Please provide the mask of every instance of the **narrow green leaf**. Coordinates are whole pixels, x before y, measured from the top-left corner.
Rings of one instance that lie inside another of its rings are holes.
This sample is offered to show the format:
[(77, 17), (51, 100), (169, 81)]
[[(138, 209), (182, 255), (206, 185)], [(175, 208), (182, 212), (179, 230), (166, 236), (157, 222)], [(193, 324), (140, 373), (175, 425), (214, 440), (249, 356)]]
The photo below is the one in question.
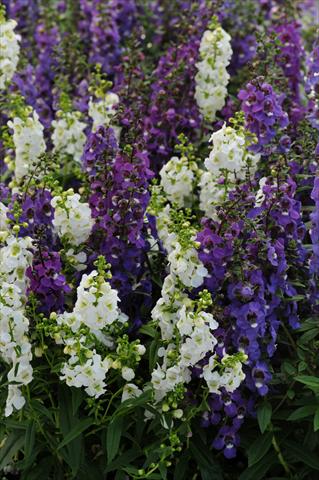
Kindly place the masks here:
[(31, 455), (33, 452), (35, 441), (35, 434), (36, 430), (35, 427), (35, 423), (32, 419), (30, 421), (25, 434), (24, 451), (25, 458), (28, 459)]
[(11, 461), (14, 455), (20, 450), (24, 443), (24, 433), (20, 431), (16, 432), (16, 431), (10, 434), (7, 438), (4, 444), (1, 449), (0, 454), (0, 470), (7, 466)]
[(318, 455), (313, 453), (308, 450), (301, 448), (299, 444), (286, 440), (285, 445), (286, 450), (287, 448), (287, 453), (284, 454), (288, 456), (295, 462), (296, 460), (310, 467), (315, 470), (319, 470), (319, 460)]
[(111, 463), (117, 454), (119, 449), (120, 443), (120, 439), (122, 434), (123, 422), (123, 417), (118, 417), (111, 421), (107, 429), (107, 455), (108, 463)]
[(132, 462), (142, 454), (142, 451), (139, 450), (135, 448), (132, 448), (121, 455), (115, 460), (111, 463), (107, 465), (107, 467), (104, 472), (105, 473), (111, 472), (112, 471), (116, 471), (120, 469), (126, 465), (128, 465)]
[(81, 389), (77, 388), (71, 388), (72, 396), (72, 412), (74, 416), (77, 412), (85, 396), (84, 392)]
[(248, 466), (250, 467), (261, 460), (268, 452), (270, 447), (271, 447), (272, 437), (272, 432), (268, 432), (263, 435), (255, 440), (253, 443), (249, 448), (247, 452), (248, 456)]
[(257, 410), (257, 418), (261, 433), (264, 433), (269, 425), (271, 420), (272, 412), (272, 407), (270, 403), (266, 402), (260, 406)]
[(313, 423), (314, 421), (314, 431), (315, 433), (318, 429), (319, 431), (319, 407), (318, 407), (315, 413)]
[(159, 468), (160, 474), (162, 479), (165, 480), (167, 479), (167, 470), (166, 466), (162, 463), (159, 464)]
[(318, 405), (306, 405), (295, 410), (288, 418), (289, 421), (293, 421), (308, 417), (309, 416), (313, 415), (318, 407)]
[(319, 390), (319, 378), (312, 376), (300, 375), (295, 378), (296, 380), (297, 381), (306, 385), (312, 389)]
[(94, 423), (92, 419), (90, 418), (87, 418), (79, 420), (76, 424), (68, 433), (64, 438), (62, 442), (58, 445), (58, 450), (62, 448), (78, 437), (90, 426)]
[(140, 333), (147, 335), (153, 338), (155, 337), (156, 333), (156, 329), (150, 325), (144, 324), (139, 330)]
[(198, 465), (203, 479), (216, 480), (223, 480), (221, 469), (219, 465), (213, 461), (213, 456), (210, 450), (207, 452), (208, 448), (202, 444), (201, 440), (197, 436), (190, 445), (190, 450), (192, 454), (195, 461)]
[(270, 452), (259, 461), (259, 462), (248, 468), (237, 478), (240, 480), (265, 480), (267, 472), (276, 461), (277, 459), (276, 455), (272, 452)]
[(188, 452), (184, 452), (179, 458), (176, 464), (175, 470), (174, 473), (174, 480), (183, 480), (188, 477), (187, 476), (186, 472), (187, 470), (190, 458)]

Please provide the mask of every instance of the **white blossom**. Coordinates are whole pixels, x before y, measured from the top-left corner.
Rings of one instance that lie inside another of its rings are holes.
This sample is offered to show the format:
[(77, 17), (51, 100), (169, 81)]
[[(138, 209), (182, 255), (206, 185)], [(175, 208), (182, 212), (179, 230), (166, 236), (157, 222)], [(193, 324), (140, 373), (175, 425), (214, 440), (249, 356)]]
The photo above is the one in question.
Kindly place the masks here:
[(180, 158), (176, 157), (172, 157), (162, 168), (160, 172), (161, 180), (161, 184), (166, 194), (169, 201), (176, 204), (179, 207), (184, 207), (192, 193), (194, 178), (194, 172), (189, 167), (187, 158), (185, 157)]
[(172, 252), (168, 255), (168, 259), (172, 273), (179, 277), (181, 281), (185, 286), (197, 288), (203, 283), (203, 279), (208, 276), (208, 272), (201, 262), (198, 257), (197, 250), (193, 247), (186, 249), (182, 248), (181, 244), (177, 241), (174, 244), (174, 248)]
[(16, 70), (19, 59), (19, 55), (20, 49), (19, 42), (21, 37), (14, 32), (14, 30), (17, 25), (16, 21), (11, 19), (7, 21), (0, 19), (0, 85), (0, 89), (5, 88), (6, 84), (10, 82)]
[(53, 132), (52, 135), (52, 140), (54, 147), (54, 151), (59, 153), (71, 155), (76, 162), (80, 163), (86, 138), (84, 131), (86, 127), (85, 123), (80, 121), (81, 116), (80, 112), (66, 112), (68, 113), (58, 112), (57, 119), (52, 121)]
[(229, 75), (226, 69), (230, 62), (232, 53), (231, 44), (231, 37), (219, 26), (213, 31), (209, 30), (205, 31), (201, 40), (200, 49), (200, 54), (201, 60), (196, 64), (198, 71), (195, 77), (196, 85), (195, 94), (195, 98), (199, 107), (200, 111), (205, 119), (211, 122), (215, 120), (216, 116), (216, 112), (220, 110), (224, 105), (227, 94), (227, 86), (229, 79)]
[(139, 396), (143, 393), (142, 390), (138, 388), (135, 384), (131, 383), (128, 383), (124, 386), (121, 401), (122, 402), (126, 401), (126, 400), (139, 397)]
[(59, 236), (64, 237), (73, 245), (77, 246), (86, 241), (90, 235), (94, 222), (91, 214), (91, 210), (88, 203), (82, 202), (79, 194), (71, 191), (61, 196), (52, 197), (51, 204), (55, 210), (54, 215), (53, 224)]
[(80, 316), (83, 323), (92, 329), (100, 330), (107, 325), (109, 325), (116, 321), (119, 315), (119, 311), (118, 306), (119, 298), (116, 290), (111, 288), (110, 284), (107, 282), (99, 282), (96, 278), (98, 274), (96, 271), (92, 271), (89, 275), (84, 274), (77, 289), (77, 300), (73, 311)]
[(103, 99), (101, 98), (94, 101), (92, 97), (90, 98), (89, 103), (88, 115), (92, 118), (93, 122), (92, 129), (94, 132), (101, 125), (112, 128), (118, 141), (120, 134), (120, 128), (112, 123), (112, 119), (116, 112), (115, 106), (119, 104), (119, 99), (118, 95), (112, 92), (108, 92)]
[(0, 250), (0, 277), (3, 275), (7, 282), (15, 285), (20, 288), (23, 295), (25, 295), (27, 285), (27, 281), (25, 275), (26, 270), (32, 261), (32, 254), (30, 249), (32, 248), (32, 241), (30, 237), (17, 237), (13, 235), (9, 235), (6, 239), (5, 244)]
[(204, 212), (206, 217), (213, 219), (217, 219), (216, 208), (217, 206), (221, 205), (226, 198), (226, 190), (224, 185), (220, 184), (212, 174), (212, 173), (208, 171), (204, 171), (201, 175), (199, 183), (200, 191), (199, 195), (200, 205), (200, 209)]
[(18, 117), (14, 117), (13, 121), (9, 121), (8, 125), (13, 131), (13, 140), (15, 147), (15, 178), (19, 183), (28, 172), (32, 164), (37, 162), (41, 154), (45, 153), (46, 147), (43, 135), (44, 126), (40, 122), (37, 112), (33, 110), (32, 114), (23, 119)]

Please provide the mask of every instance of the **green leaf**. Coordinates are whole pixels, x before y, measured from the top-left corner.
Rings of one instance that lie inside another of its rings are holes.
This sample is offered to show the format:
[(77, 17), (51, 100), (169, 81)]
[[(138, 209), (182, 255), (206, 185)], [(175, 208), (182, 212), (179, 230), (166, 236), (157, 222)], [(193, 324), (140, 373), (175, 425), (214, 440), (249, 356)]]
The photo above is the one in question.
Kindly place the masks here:
[(292, 462), (298, 461), (310, 467), (315, 470), (319, 470), (319, 460), (318, 455), (313, 453), (308, 450), (301, 448), (300, 444), (295, 443), (288, 440), (286, 440), (284, 445), (288, 451), (285, 455), (290, 457)]
[(85, 396), (84, 392), (79, 388), (71, 388), (72, 396), (72, 412), (74, 416), (77, 412)]
[(255, 440), (251, 446), (249, 447), (247, 452), (248, 458), (248, 466), (250, 467), (261, 460), (268, 452), (272, 442), (272, 432), (268, 432), (263, 435)]
[(315, 413), (313, 421), (314, 425), (314, 431), (315, 433), (318, 429), (319, 431), (319, 407), (318, 407)]
[(207, 451), (208, 449), (197, 436), (190, 445), (190, 450), (196, 463), (197, 463), (203, 480), (223, 480), (222, 472), (219, 465), (213, 461), (213, 456), (211, 451)]
[(108, 467), (104, 470), (104, 474), (112, 471), (117, 471), (122, 468), (126, 466), (131, 464), (135, 459), (142, 455), (143, 452), (140, 450), (135, 448), (131, 448), (133, 449), (128, 450), (111, 463), (106, 466)]
[(252, 466), (246, 469), (238, 478), (240, 480), (265, 480), (267, 471), (272, 467), (272, 465), (276, 462), (277, 458), (276, 456), (272, 451), (265, 456), (258, 462)]
[(319, 390), (319, 378), (312, 376), (300, 375), (295, 378), (295, 380), (299, 382), (304, 384), (310, 388), (315, 390)]
[(262, 434), (265, 432), (270, 423), (272, 414), (272, 407), (270, 403), (266, 402), (260, 406), (257, 410), (257, 418), (260, 429)]
[(156, 329), (150, 325), (144, 324), (139, 330), (140, 333), (147, 335), (153, 338), (156, 336)]
[(36, 432), (34, 420), (30, 420), (30, 421), (25, 434), (24, 449), (24, 454), (26, 459), (27, 459), (32, 455), (34, 447), (35, 441), (35, 432)]
[(28, 471), (22, 476), (22, 480), (42, 480), (45, 478), (49, 478), (54, 460), (55, 459), (50, 456), (42, 459), (39, 463), (39, 464), (33, 467), (32, 470)]
[(123, 422), (123, 417), (118, 417), (111, 421), (107, 429), (107, 455), (108, 463), (111, 463), (117, 454), (120, 444), (120, 439), (122, 434)]
[[(62, 435), (63, 435), (63, 441), (77, 425), (79, 421), (78, 416), (73, 414), (72, 401), (72, 394), (69, 388), (62, 384), (59, 387), (59, 423)], [(66, 462), (71, 467), (74, 477), (78, 472), (82, 461), (83, 443), (82, 435), (77, 434), (66, 446), (66, 448), (60, 448), (60, 453)]]
[(179, 458), (176, 464), (175, 470), (174, 473), (174, 480), (183, 480), (188, 477), (187, 476), (186, 472), (187, 470), (190, 458), (188, 452), (184, 452)]
[(166, 466), (162, 463), (159, 464), (159, 468), (160, 474), (162, 479), (165, 480), (167, 479), (167, 470)]
[(58, 450), (69, 444), (72, 441), (77, 438), (90, 426), (94, 423), (92, 418), (86, 418), (84, 419), (78, 420), (74, 427), (70, 430), (58, 447)]
[(20, 450), (24, 443), (24, 438), (25, 436), (23, 432), (19, 431), (15, 431), (10, 433), (1, 449), (0, 454), (0, 470), (7, 466), (11, 461), (14, 455)]
[(308, 417), (308, 416), (313, 415), (318, 407), (318, 405), (306, 405), (295, 410), (288, 418), (289, 421), (293, 421)]

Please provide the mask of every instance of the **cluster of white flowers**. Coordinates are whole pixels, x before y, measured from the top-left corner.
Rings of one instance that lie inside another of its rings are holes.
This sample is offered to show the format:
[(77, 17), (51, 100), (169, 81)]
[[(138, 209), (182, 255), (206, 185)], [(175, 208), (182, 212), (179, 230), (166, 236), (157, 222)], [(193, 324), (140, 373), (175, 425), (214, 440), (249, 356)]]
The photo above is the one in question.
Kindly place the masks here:
[[(222, 387), (231, 393), (238, 387), (245, 377), (242, 368), (243, 355), (239, 354), (232, 356), (225, 354), (220, 361), (213, 352), (217, 342), (212, 332), (218, 328), (218, 324), (211, 313), (203, 311), (199, 306), (199, 302), (192, 301), (180, 290), (181, 286), (174, 275), (170, 274), (169, 280), (164, 282), (162, 293), (162, 297), (157, 303), (152, 313), (152, 319), (158, 321), (161, 330), (162, 338), (167, 347), (161, 347), (158, 352), (158, 356), (163, 359), (160, 366), (159, 363), (152, 373), (152, 382), (156, 403), (160, 402), (166, 398), (169, 393), (178, 390), (183, 394), (183, 385), (188, 383), (191, 379), (191, 369), (210, 354), (210, 359), (208, 364), (204, 366), (202, 375), (210, 392), (220, 394)], [(176, 282), (174, 288), (171, 287), (174, 280)], [(208, 300), (206, 307), (210, 304)]]
[(245, 177), (245, 173), (248, 167), (253, 174), (255, 171), (261, 155), (248, 152), (244, 131), (236, 131), (233, 127), (227, 126), (224, 124), (221, 129), (213, 133), (210, 140), (214, 144), (208, 158), (205, 161), (206, 168), (216, 177), (220, 175), (222, 171), (226, 171), (232, 180), (234, 177), (244, 179)]
[(91, 210), (88, 203), (81, 202), (81, 197), (71, 189), (59, 195), (55, 196), (51, 199), (51, 204), (55, 210), (54, 215), (53, 224), (59, 236), (67, 239), (72, 245), (77, 246), (86, 241), (90, 235), (94, 222), (94, 221), (91, 215)]
[(196, 64), (198, 71), (195, 77), (196, 86), (195, 93), (195, 98), (201, 113), (206, 120), (211, 122), (215, 120), (216, 112), (224, 106), (227, 93), (227, 86), (229, 79), (229, 75), (226, 68), (229, 65), (232, 53), (231, 44), (231, 38), (228, 33), (223, 30), (219, 25), (213, 31), (209, 30), (205, 31), (201, 40), (200, 49), (200, 53), (201, 61)]
[[(208, 364), (203, 367), (203, 372), (202, 376), (206, 382), (210, 393), (220, 394), (220, 389), (223, 388), (228, 392), (232, 393), (240, 386), (241, 382), (246, 378), (242, 368), (243, 364), (242, 362), (246, 359), (245, 355), (240, 354), (232, 356), (225, 354), (220, 363), (216, 359), (214, 356), (210, 357)], [(220, 371), (216, 370), (216, 366), (220, 366)]]
[(4, 246), (0, 250), (0, 354), (6, 362), (12, 366), (8, 373), (7, 377), (9, 385), (5, 411), (5, 416), (10, 416), (14, 408), (20, 410), (25, 403), (25, 399), (22, 394), (21, 387), (31, 382), (33, 372), (31, 364), (32, 357), (31, 344), (27, 336), (29, 327), (29, 322), (24, 313), (24, 297), (27, 286), (25, 275), (26, 268), (31, 265), (32, 259), (32, 254), (29, 250), (32, 245), (30, 237), (20, 238), (9, 235)]
[(179, 207), (188, 206), (189, 202), (188, 201), (192, 194), (195, 176), (193, 171), (190, 167), (188, 159), (184, 156), (180, 158), (174, 156), (163, 166), (160, 172), (161, 180), (161, 184), (168, 199), (171, 203), (175, 203)]
[(119, 137), (120, 133), (120, 128), (112, 124), (112, 119), (116, 112), (115, 106), (119, 104), (119, 99), (118, 95), (112, 92), (108, 92), (105, 96), (94, 101), (91, 96), (89, 101), (89, 105), (88, 114), (93, 120), (92, 130), (95, 131), (97, 127), (102, 125), (107, 127), (111, 126), (114, 131), (117, 138)]
[[(168, 253), (168, 259), (171, 272), (175, 274), (184, 285), (188, 287), (197, 287), (201, 285), (204, 279), (208, 274), (207, 270), (199, 259), (196, 248), (197, 244), (196, 239), (196, 231), (190, 227), (189, 221), (185, 223), (179, 231), (175, 231), (171, 216), (173, 209), (167, 204), (162, 210), (158, 212), (157, 221), (157, 227), (158, 235)], [(188, 237), (188, 242), (182, 242), (181, 237), (185, 231)]]
[[(65, 380), (68, 386), (84, 387), (87, 394), (96, 398), (105, 392), (106, 386), (105, 377), (110, 368), (119, 369), (124, 380), (131, 381), (135, 376), (134, 369), (125, 364), (127, 352), (127, 343), (123, 354), (121, 341), (112, 337), (112, 326), (118, 328), (126, 322), (127, 316), (122, 313), (118, 306), (119, 298), (116, 290), (112, 289), (110, 285), (99, 272), (94, 270), (88, 275), (84, 274), (77, 289), (77, 299), (73, 311), (57, 315), (51, 313), (51, 320), (55, 320), (60, 329), (52, 335), (57, 344), (64, 344), (64, 353), (70, 356), (61, 369), (61, 380)], [(145, 352), (145, 347), (137, 341), (130, 344), (130, 350), (134, 357), (134, 362), (137, 363)], [(115, 353), (103, 357), (97, 352), (95, 346), (97, 342)]]
[(20, 36), (15, 33), (14, 30), (17, 25), (16, 21), (9, 19), (11, 20), (6, 21), (0, 11), (0, 89), (5, 88), (6, 84), (11, 80), (16, 70), (19, 59), (20, 46), (19, 46)]
[(61, 111), (57, 113), (57, 119), (52, 121), (53, 132), (52, 135), (52, 140), (54, 147), (54, 151), (59, 153), (71, 155), (75, 161), (80, 163), (86, 138), (84, 131), (86, 127), (85, 123), (80, 121), (81, 116), (81, 112), (69, 112), (65, 113)]
[(16, 117), (11, 121), (8, 122), (8, 126), (13, 130), (13, 140), (15, 147), (15, 178), (19, 183), (25, 175), (29, 172), (31, 165), (36, 163), (40, 155), (44, 153), (46, 149), (46, 147), (43, 135), (43, 126), (39, 120), (38, 114), (34, 111), (29, 114), (29, 108), (26, 112), (26, 116), (24, 119)]
[(174, 408), (173, 415), (179, 418), (184, 413), (175, 407), (183, 397), (185, 392), (185, 384), (190, 383), (192, 369), (209, 356), (210, 361), (203, 369), (202, 377), (206, 381), (208, 390), (220, 393), (221, 387), (231, 392), (240, 384), (244, 377), (242, 370), (243, 355), (239, 353), (233, 356), (225, 354), (220, 360), (214, 352), (217, 341), (213, 333), (218, 328), (218, 324), (211, 313), (205, 311), (212, 303), (211, 297), (207, 290), (200, 291), (198, 300), (192, 300), (186, 290), (200, 287), (209, 273), (200, 261), (197, 254), (196, 230), (180, 211), (166, 203), (170, 195), (163, 193), (163, 188), (154, 186), (150, 212), (156, 213), (158, 235), (168, 253), (168, 266), (169, 272), (163, 284), (161, 295), (152, 312), (152, 319), (159, 326), (161, 333), (162, 345), (157, 352), (160, 361), (152, 373), (151, 380), (156, 404), (161, 404), (162, 409)]
[(104, 281), (100, 281), (97, 271), (93, 271), (88, 275), (84, 274), (82, 277), (81, 282), (77, 290), (77, 300), (73, 312), (81, 317), (81, 321), (92, 330), (100, 330), (106, 326), (111, 324), (118, 318), (119, 314), (118, 306), (119, 298), (116, 290), (111, 288), (109, 283)]
[(33, 256), (30, 250), (32, 246), (32, 241), (30, 237), (19, 238), (12, 234), (8, 234), (4, 245), (0, 250), (0, 277), (5, 278), (6, 282), (13, 284), (18, 287), (22, 295), (25, 295), (27, 287), (27, 282), (25, 272), (29, 265), (31, 265)]
[(202, 171), (199, 183), (200, 192), (199, 195), (200, 205), (200, 209), (204, 212), (206, 217), (216, 219), (216, 207), (222, 204), (226, 198), (227, 188), (223, 185), (218, 183), (210, 171)]
[(210, 140), (214, 144), (208, 158), (204, 161), (207, 171), (202, 171), (201, 177), (199, 182), (200, 192), (200, 207), (208, 218), (216, 218), (216, 207), (222, 203), (227, 198), (227, 194), (233, 183), (238, 179), (244, 179), (247, 172), (254, 174), (256, 170), (260, 155), (251, 153), (248, 149), (248, 144), (244, 129), (236, 129), (225, 124), (219, 130), (213, 133)]

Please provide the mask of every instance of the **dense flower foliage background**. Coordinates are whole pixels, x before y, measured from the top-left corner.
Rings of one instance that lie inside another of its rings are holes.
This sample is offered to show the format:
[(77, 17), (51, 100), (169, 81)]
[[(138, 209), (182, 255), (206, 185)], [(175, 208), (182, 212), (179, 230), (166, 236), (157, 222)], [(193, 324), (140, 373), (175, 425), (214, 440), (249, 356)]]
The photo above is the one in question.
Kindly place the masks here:
[(0, 7), (0, 421), (0, 474), (2, 479), (203, 480), (317, 479), (319, 475), (319, 7), (315, 0), (3, 0)]

